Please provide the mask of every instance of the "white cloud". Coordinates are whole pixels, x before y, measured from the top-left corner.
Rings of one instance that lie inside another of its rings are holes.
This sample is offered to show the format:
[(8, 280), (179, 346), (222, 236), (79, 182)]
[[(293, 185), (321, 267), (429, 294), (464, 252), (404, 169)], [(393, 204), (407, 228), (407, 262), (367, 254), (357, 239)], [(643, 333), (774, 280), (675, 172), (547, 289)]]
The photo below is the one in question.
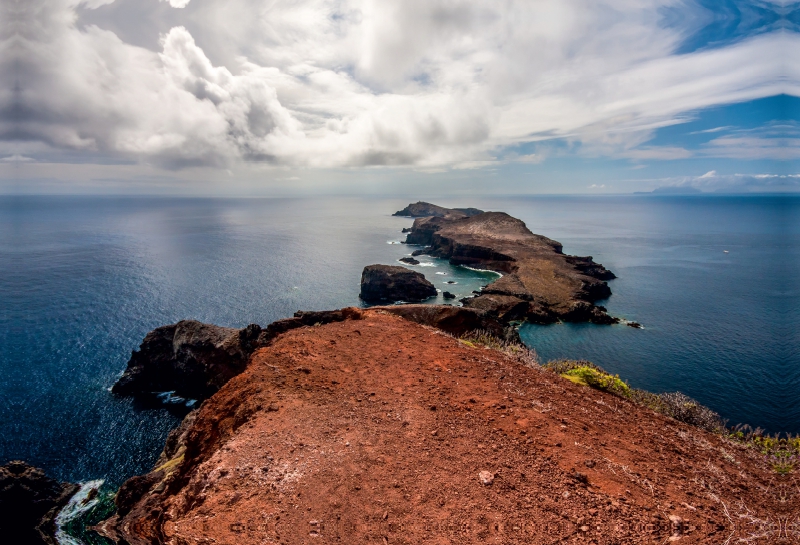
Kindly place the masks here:
[(741, 159), (766, 159), (780, 161), (800, 160), (800, 138), (768, 138), (728, 136), (711, 140), (704, 151), (707, 155), (720, 158)]
[(715, 171), (711, 171), (701, 176), (687, 176), (649, 180), (639, 180), (640, 185), (647, 185), (651, 187), (691, 188), (707, 192), (727, 193), (738, 192), (800, 192), (800, 174), (745, 174), (741, 173), (731, 174), (720, 174)]
[(0, 162), (11, 163), (15, 163), (32, 162), (36, 159), (19, 154), (13, 154), (13, 155), (0, 158)]
[[(76, 23), (77, 5), (97, 8), (114, 0), (29, 0), (0, 6), (0, 73), (15, 75), (0, 79), (0, 140), (34, 142), (60, 150), (75, 150), (178, 167), (189, 165), (227, 165), (243, 160), (309, 167), (384, 165), (474, 168), (493, 163), (496, 150), (514, 144), (560, 138), (580, 144), (584, 153), (643, 160), (686, 158), (692, 153), (680, 147), (643, 147), (656, 128), (678, 122), (685, 111), (783, 93), (800, 95), (800, 62), (775, 52), (800, 50), (800, 37), (791, 33), (766, 34), (725, 47), (676, 56), (672, 53), (683, 38), (683, 29), (664, 26), (658, 16), (660, 8), (701, 9), (680, 0), (537, 0), (404, 0), (298, 0), (291, 2), (234, 0), (190, 4), (188, 0), (164, 0), (186, 12), (193, 31), (177, 26), (162, 36), (160, 52), (126, 44), (110, 31)], [(750, 143), (723, 137), (711, 142), (708, 153), (730, 156)], [(751, 148), (750, 156), (777, 157), (781, 153), (764, 144)], [(538, 162), (542, 153), (515, 158), (523, 162)]]

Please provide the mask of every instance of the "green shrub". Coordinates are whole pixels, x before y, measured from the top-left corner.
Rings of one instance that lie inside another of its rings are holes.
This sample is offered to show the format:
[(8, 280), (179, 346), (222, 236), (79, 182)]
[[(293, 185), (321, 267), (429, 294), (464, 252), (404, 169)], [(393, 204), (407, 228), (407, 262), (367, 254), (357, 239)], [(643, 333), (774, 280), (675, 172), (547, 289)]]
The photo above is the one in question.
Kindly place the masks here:
[(555, 360), (547, 363), (544, 367), (578, 384), (585, 385), (600, 390), (609, 392), (626, 398), (630, 398), (631, 388), (616, 375), (612, 375), (593, 363), (583, 360)]
[(611, 392), (626, 398), (630, 396), (630, 387), (620, 379), (618, 375), (611, 375), (589, 367), (579, 367), (562, 374), (569, 379), (577, 379), (577, 382), (582, 383), (596, 389)]

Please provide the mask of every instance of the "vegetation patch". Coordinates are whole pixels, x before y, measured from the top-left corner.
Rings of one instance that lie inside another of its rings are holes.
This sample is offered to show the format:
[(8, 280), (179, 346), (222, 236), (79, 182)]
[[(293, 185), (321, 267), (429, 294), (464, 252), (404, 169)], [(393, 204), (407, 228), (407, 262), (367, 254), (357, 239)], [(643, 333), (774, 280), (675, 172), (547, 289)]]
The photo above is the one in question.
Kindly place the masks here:
[(610, 392), (616, 395), (627, 398), (631, 398), (631, 388), (616, 375), (612, 375), (590, 362), (582, 360), (557, 360), (546, 363), (544, 367), (578, 384), (585, 385), (600, 390)]
[(529, 367), (540, 368), (538, 355), (535, 350), (521, 343), (502, 339), (484, 330), (476, 330), (458, 338), (459, 342), (472, 348), (479, 348), (497, 350)]
[(765, 456), (775, 472), (781, 475), (787, 475), (793, 472), (800, 462), (800, 436), (794, 435), (781, 436), (765, 434), (761, 428), (753, 428), (748, 425), (738, 425), (727, 431), (727, 438), (739, 442), (756, 449)]

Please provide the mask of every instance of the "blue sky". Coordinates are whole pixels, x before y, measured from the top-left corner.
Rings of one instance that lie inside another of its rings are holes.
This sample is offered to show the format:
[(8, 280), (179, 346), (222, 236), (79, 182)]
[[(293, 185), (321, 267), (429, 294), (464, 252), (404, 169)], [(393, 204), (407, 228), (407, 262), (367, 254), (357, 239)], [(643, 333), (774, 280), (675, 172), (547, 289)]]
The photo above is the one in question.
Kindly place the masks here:
[(293, 2), (254, 0), (31, 0), (0, 6), (0, 193), (149, 193), (215, 195), (284, 195), (314, 193), (623, 193), (667, 186), (690, 186), (706, 192), (780, 192), (800, 190), (800, 58), (800, 1), (634, 0), (512, 0), (502, 3), (485, 0), (297, 0)]

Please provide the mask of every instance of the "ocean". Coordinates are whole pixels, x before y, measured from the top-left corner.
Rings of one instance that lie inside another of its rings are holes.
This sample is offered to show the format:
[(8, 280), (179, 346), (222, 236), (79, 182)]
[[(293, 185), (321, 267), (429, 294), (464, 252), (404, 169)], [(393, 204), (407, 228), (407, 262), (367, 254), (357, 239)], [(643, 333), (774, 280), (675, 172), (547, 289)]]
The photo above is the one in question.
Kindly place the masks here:
[[(411, 220), (390, 215), (416, 198), (199, 199), (152, 197), (21, 197), (0, 197), (0, 462), (22, 458), (64, 481), (103, 479), (114, 485), (153, 466), (168, 432), (183, 417), (179, 409), (142, 404), (112, 396), (108, 391), (148, 330), (187, 317), (230, 327), (269, 323), (298, 311), (357, 306), (361, 269), (371, 263), (392, 264), (415, 249), (400, 243)], [(784, 196), (638, 196), (473, 198), (431, 199), (438, 204), (505, 211), (525, 221), (532, 231), (562, 242), (566, 253), (592, 256), (619, 276), (609, 283), (614, 295), (603, 303), (612, 315), (643, 323), (644, 329), (586, 324), (524, 325), (520, 336), (545, 359), (587, 358), (635, 386), (652, 391), (682, 391), (729, 419), (776, 432), (800, 432), (800, 198)], [(439, 288), (464, 296), (495, 278), (495, 274), (455, 267), (439, 260), (423, 257), (419, 269)]]

